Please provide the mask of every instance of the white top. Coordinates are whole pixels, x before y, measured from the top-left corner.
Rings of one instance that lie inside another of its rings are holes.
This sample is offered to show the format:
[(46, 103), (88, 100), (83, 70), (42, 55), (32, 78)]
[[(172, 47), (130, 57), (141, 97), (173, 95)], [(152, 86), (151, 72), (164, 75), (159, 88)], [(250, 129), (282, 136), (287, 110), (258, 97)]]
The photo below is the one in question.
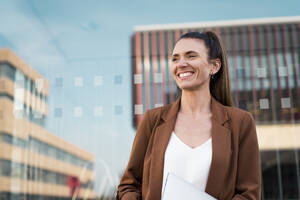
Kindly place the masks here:
[(212, 155), (212, 139), (210, 138), (205, 142), (199, 146), (195, 148), (190, 147), (184, 143), (177, 137), (173, 131), (170, 138), (168, 145), (165, 152), (164, 161), (164, 170), (163, 179), (162, 192), (163, 192), (167, 175), (169, 172), (174, 174), (179, 177), (192, 184), (200, 190), (204, 192), (206, 187), (209, 172), (211, 163)]

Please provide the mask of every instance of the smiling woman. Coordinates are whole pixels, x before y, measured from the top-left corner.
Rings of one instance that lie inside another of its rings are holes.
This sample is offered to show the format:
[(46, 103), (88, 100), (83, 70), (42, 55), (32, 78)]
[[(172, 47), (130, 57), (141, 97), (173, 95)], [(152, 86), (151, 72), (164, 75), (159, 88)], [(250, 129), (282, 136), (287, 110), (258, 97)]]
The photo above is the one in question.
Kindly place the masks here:
[[(176, 44), (173, 50), (172, 58), (171, 63), (172, 73), (177, 84), (179, 88), (184, 89), (180, 87), (182, 83), (184, 88), (184, 84), (195, 84), (191, 82), (187, 83), (179, 80), (188, 80), (193, 77), (192, 75), (198, 79), (198, 85), (196, 84), (195, 87), (202, 86), (208, 87), (212, 96), (219, 100), (222, 104), (228, 106), (232, 106), (233, 104), (230, 88), (229, 75), (228, 71), (227, 56), (225, 50), (218, 36), (209, 30), (206, 34), (201, 34), (197, 32), (188, 33), (182, 36)], [(201, 81), (201, 76), (206, 80)], [(203, 83), (201, 85), (199, 81)]]
[[(170, 172), (192, 184), (201, 191), (209, 194), (218, 199), (260, 199), (261, 182), (259, 150), (254, 120), (251, 114), (233, 106), (231, 95), (226, 53), (219, 38), (214, 32), (208, 31), (204, 33), (193, 32), (184, 34), (177, 42), (173, 50), (171, 62), (171, 71), (177, 85), (182, 92), (179, 98), (172, 104), (162, 107), (148, 110), (138, 128), (132, 149), (129, 162), (118, 187), (117, 199), (126, 200), (134, 200), (138, 199), (153, 200), (164, 199), (163, 194), (167, 176)], [(185, 191), (172, 191), (179, 194)]]
[(172, 72), (177, 84), (181, 89), (190, 90), (196, 90), (205, 85), (209, 86), (209, 75), (215, 73), (220, 67), (220, 62), (218, 59), (216, 63), (209, 62), (204, 41), (196, 39), (181, 39), (176, 45), (173, 51), (172, 66)]

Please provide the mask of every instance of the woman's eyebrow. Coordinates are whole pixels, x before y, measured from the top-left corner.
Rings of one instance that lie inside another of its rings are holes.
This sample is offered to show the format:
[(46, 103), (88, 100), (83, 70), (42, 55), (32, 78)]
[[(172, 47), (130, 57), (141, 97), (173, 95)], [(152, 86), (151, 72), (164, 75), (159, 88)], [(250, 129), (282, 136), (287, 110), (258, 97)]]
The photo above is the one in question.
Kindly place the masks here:
[[(195, 54), (193, 53), (197, 54), (197, 52), (193, 51), (189, 51), (185, 53), (186, 55), (191, 54)], [(176, 53), (171, 56), (173, 57), (178, 57), (179, 55), (180, 54)]]
[(195, 54), (193, 53), (197, 54), (197, 52), (193, 51), (189, 51), (185, 53), (186, 55), (191, 54)]

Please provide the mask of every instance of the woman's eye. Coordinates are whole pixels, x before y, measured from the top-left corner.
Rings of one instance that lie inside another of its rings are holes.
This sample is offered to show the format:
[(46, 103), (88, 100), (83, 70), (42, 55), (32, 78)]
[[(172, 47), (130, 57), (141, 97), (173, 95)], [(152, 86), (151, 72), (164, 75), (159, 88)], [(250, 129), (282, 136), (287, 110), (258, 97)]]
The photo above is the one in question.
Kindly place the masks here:
[(177, 60), (177, 58), (173, 58), (172, 60), (173, 62)]
[(189, 55), (188, 57), (190, 58), (195, 57), (197, 56), (193, 55)]

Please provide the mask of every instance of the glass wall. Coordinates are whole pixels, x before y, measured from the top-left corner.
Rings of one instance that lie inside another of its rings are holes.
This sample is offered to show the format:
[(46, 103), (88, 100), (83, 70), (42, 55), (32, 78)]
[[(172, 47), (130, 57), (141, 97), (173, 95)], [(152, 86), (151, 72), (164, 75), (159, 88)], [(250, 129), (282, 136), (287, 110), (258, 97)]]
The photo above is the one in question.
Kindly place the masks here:
[(285, 199), (300, 199), (300, 170), (299, 165), (300, 131), (300, 31), (299, 2), (295, 0), (288, 3), (283, 1), (265, 2), (246, 1), (237, 3), (232, 0), (222, 2), (208, 1), (159, 1), (76, 1), (45, 1), (29, 0), (25, 1), (3, 0), (0, 7), (0, 185), (0, 200), (115, 200), (116, 191), (121, 177), (127, 165), (137, 128), (147, 110), (173, 103), (181, 94), (171, 74), (170, 65), (171, 51), (179, 37), (186, 32), (212, 30), (219, 34), (227, 50), (232, 94), (235, 106), (251, 113), (255, 120), (260, 148), (262, 180), (262, 200)]

